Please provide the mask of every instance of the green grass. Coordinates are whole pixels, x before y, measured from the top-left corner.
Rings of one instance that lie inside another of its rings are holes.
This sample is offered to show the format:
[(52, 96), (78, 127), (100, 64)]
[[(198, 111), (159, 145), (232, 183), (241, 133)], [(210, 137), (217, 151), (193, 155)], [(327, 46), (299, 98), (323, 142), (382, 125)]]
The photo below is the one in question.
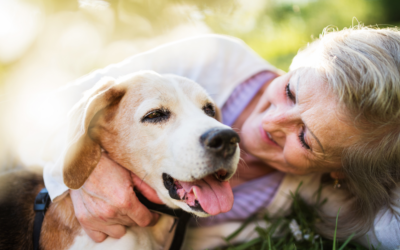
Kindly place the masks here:
[[(350, 235), (343, 243), (336, 240), (336, 235), (337, 227), (332, 239), (327, 239), (320, 236), (316, 231), (314, 226), (320, 219), (318, 216), (317, 209), (324, 204), (326, 200), (321, 201), (318, 191), (316, 205), (309, 206), (296, 191), (292, 196), (293, 202), (290, 214), (282, 217), (273, 219), (266, 214), (263, 219), (271, 226), (267, 227), (255, 227), (258, 237), (249, 241), (234, 245), (230, 243), (254, 218), (250, 218), (236, 231), (225, 239), (229, 246), (215, 249), (216, 250), (308, 250), (312, 249), (319, 250), (343, 250), (347, 249), (358, 250), (374, 250), (374, 247), (366, 248), (356, 243), (350, 242), (354, 235)], [(336, 220), (336, 228), (338, 223), (339, 208)]]

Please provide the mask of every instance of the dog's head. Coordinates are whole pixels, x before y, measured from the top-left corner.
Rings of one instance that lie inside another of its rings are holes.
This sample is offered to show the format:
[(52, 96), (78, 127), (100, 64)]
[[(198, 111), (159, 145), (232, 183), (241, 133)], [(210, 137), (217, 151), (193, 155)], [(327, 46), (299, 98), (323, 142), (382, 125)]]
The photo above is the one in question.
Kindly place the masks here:
[(217, 121), (217, 111), (214, 102), (198, 84), (185, 78), (171, 75), (161, 75), (147, 71), (128, 76), (115, 80), (110, 78), (101, 80), (74, 108), (71, 114), (70, 143), (66, 152), (63, 175), (65, 184), (72, 189), (80, 188), (84, 183), (99, 161), (102, 149), (107, 152), (112, 159), (134, 173), (156, 190), (160, 199), (173, 209), (179, 207), (200, 216), (212, 215), (231, 210), (233, 203), (233, 195), (228, 180), (235, 172), (239, 158), (239, 136), (230, 128)]

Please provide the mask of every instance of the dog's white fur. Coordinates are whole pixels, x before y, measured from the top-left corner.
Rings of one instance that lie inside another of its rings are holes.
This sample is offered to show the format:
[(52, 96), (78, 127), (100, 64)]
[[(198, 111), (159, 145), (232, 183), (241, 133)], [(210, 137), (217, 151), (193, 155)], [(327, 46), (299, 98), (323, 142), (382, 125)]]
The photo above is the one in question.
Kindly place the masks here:
[[(93, 170), (100, 158), (102, 150), (106, 151), (113, 160), (134, 173), (155, 189), (161, 200), (168, 206), (172, 208), (180, 208), (201, 217), (207, 216), (205, 212), (195, 211), (183, 201), (172, 199), (163, 183), (162, 174), (166, 173), (181, 181), (193, 181), (211, 174), (222, 168), (227, 170), (230, 178), (235, 171), (239, 158), (239, 146), (230, 160), (217, 161), (210, 158), (200, 143), (200, 135), (213, 128), (231, 129), (205, 113), (203, 107), (208, 104), (216, 105), (203, 89), (197, 84), (192, 81), (182, 77), (171, 75), (161, 75), (147, 71), (133, 74), (118, 79), (104, 78), (89, 91), (81, 101), (76, 105), (71, 114), (71, 122), (69, 135), (70, 141), (65, 154), (64, 181), (69, 188), (80, 188)], [(128, 229), (126, 234), (120, 240), (109, 237), (102, 243), (94, 243), (84, 232), (82, 227), (68, 249), (163, 249), (171, 239), (172, 233), (168, 233), (173, 223), (173, 218), (163, 215), (157, 224), (153, 227), (146, 228), (134, 227)], [(158, 123), (147, 122), (143, 120), (148, 113), (158, 109), (169, 110), (170, 118)]]

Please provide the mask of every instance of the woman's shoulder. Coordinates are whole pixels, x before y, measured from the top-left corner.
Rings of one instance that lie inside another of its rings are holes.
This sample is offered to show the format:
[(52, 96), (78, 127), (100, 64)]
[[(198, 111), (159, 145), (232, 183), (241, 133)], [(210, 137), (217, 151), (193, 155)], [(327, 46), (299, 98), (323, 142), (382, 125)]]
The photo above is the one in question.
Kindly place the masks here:
[(394, 249), (400, 249), (400, 184), (396, 184), (398, 185), (392, 190), (391, 196), (391, 200), (389, 205), (382, 207), (376, 216), (373, 225), (367, 234), (359, 238), (358, 241), (364, 245), (368, 245), (371, 244), (381, 250)]

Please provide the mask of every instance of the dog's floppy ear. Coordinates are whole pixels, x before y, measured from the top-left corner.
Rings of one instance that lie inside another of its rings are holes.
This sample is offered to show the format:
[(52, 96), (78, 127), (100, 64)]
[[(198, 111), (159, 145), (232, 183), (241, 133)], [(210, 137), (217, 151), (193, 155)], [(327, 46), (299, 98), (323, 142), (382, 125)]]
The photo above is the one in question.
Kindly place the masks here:
[(68, 141), (66, 154), (65, 154), (63, 170), (63, 178), (65, 185), (72, 189), (79, 189), (84, 183), (99, 162), (101, 155), (101, 147), (89, 137), (89, 126), (92, 120), (98, 112), (110, 105), (120, 101), (126, 92), (126, 88), (124, 86), (116, 84), (114, 79), (108, 78), (103, 78), (91, 89), (87, 92), (80, 102), (76, 104), (69, 114)]

